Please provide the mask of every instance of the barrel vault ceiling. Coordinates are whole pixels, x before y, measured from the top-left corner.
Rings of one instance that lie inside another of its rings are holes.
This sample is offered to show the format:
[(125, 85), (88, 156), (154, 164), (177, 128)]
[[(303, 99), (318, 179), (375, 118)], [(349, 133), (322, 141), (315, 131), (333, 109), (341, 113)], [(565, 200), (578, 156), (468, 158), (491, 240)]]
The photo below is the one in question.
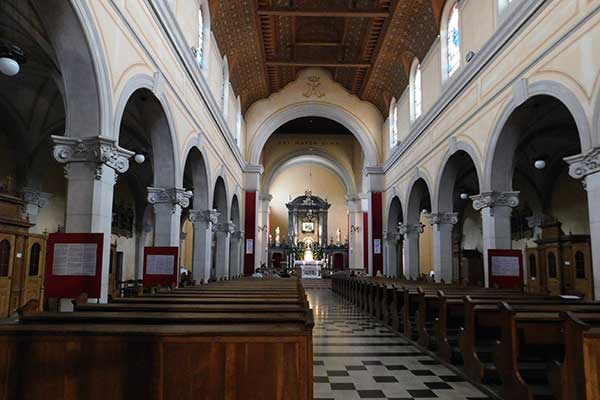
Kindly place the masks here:
[(392, 97), (400, 97), (408, 82), (407, 67), (415, 56), (422, 60), (438, 33), (438, 22), (443, 0), (212, 0), (210, 4), (212, 19), (212, 28), (220, 49), (228, 58), (232, 85), (241, 98), (244, 111), (253, 103), (281, 89), (295, 78), (300, 69), (313, 66), (326, 68), (349, 92), (375, 104), (385, 116)]

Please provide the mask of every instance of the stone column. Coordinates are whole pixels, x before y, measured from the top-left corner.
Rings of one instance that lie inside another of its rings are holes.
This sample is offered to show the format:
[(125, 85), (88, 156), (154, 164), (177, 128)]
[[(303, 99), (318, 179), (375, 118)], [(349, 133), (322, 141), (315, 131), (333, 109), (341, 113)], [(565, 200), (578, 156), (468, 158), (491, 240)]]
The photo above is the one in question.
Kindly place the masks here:
[(231, 247), (230, 256), (230, 263), (233, 267), (233, 270), (230, 270), (230, 275), (241, 275), (241, 257), (242, 245), (244, 237), (244, 232), (237, 230), (232, 233), (230, 239), (230, 249)]
[(191, 210), (189, 213), (189, 219), (193, 225), (193, 254), (192, 273), (193, 279), (199, 284), (208, 282), (210, 278), (211, 260), (212, 227), (218, 222), (219, 213), (215, 210)]
[(30, 233), (42, 233), (41, 227), (37, 225), (38, 216), (41, 210), (42, 209), (47, 207), (53, 195), (49, 193), (44, 192), (27, 187), (23, 189), (23, 197), (25, 204), (23, 208), (23, 217), (31, 223), (36, 225), (30, 228)]
[(216, 268), (216, 278), (219, 280), (229, 278), (230, 274), (229, 267), (229, 256), (230, 236), (235, 230), (235, 225), (231, 222), (226, 222), (224, 223), (218, 223), (213, 226), (213, 230), (216, 236), (215, 262)]
[(403, 236), (404, 256), (403, 273), (407, 279), (416, 279), (420, 276), (419, 253), (419, 236), (423, 231), (424, 225), (420, 223), (414, 224), (410, 224), (398, 223), (398, 233)]
[(268, 267), (268, 237), (269, 233), (267, 229), (268, 223), (268, 217), (270, 201), (272, 200), (272, 195), (265, 193), (261, 193), (258, 195), (257, 218), (257, 230), (255, 252), (255, 268), (258, 268), (264, 262)]
[(386, 257), (386, 264), (384, 270), (384, 274), (389, 276), (398, 277), (399, 265), (401, 264), (401, 260), (398, 259), (398, 247), (400, 240), (400, 235), (396, 232), (384, 232), (385, 249)]
[(512, 209), (519, 204), (519, 192), (496, 192), (492, 191), (482, 193), (471, 197), (474, 209), (481, 212), (482, 219), (484, 259), (484, 268), (485, 286), (489, 287), (489, 270), (487, 253), (489, 249), (511, 249), (512, 245), (511, 226), (511, 217)]
[(90, 137), (80, 139), (60, 136), (51, 136), (54, 143), (53, 154), (54, 158), (60, 163), (65, 164), (65, 175), (68, 181), (67, 190), (65, 232), (70, 233), (104, 233), (102, 263), (101, 293), (100, 302), (106, 302), (108, 298), (109, 266), (113, 195), (114, 186), (118, 174), (126, 172), (129, 167), (129, 158), (133, 156), (133, 152), (120, 148), (113, 139), (100, 136)]
[(596, 300), (600, 299), (600, 195), (600, 146), (591, 150), (586, 153), (570, 157), (564, 159), (569, 165), (569, 175), (576, 179), (583, 179), (584, 186), (587, 192), (592, 254), (592, 258), (594, 297)]
[(323, 246), (327, 246), (328, 244), (328, 211), (322, 211), (321, 214), (322, 231), (321, 234), (321, 242)]
[(453, 255), (452, 250), (452, 233), (453, 227), (458, 221), (458, 213), (430, 213), (425, 215), (426, 219), (433, 229), (433, 252), (435, 281), (439, 282), (443, 279), (447, 284), (452, 282)]
[(193, 193), (181, 188), (160, 188), (148, 187), (148, 202), (153, 205), (155, 215), (154, 246), (178, 246), (181, 220), (181, 214), (182, 208), (187, 208)]
[(363, 256), (363, 233), (362, 229), (363, 219), (362, 202), (360, 198), (356, 197), (347, 198), (347, 202), (349, 213), (349, 224), (350, 226), (348, 234), (349, 258), (349, 265), (350, 269), (354, 269), (360, 271), (365, 271)]

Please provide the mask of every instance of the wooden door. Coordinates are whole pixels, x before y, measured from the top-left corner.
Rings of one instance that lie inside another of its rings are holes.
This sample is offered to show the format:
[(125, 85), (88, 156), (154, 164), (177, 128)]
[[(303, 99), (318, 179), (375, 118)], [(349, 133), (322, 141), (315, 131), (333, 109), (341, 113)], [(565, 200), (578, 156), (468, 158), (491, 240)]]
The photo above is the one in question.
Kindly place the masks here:
[(574, 276), (574, 288), (576, 292), (583, 294), (586, 299), (591, 300), (593, 299), (594, 292), (593, 281), (593, 273), (590, 244), (586, 242), (574, 243), (572, 246), (573, 261), (572, 261)]
[(8, 316), (10, 307), (11, 289), (11, 283), (12, 277), (14, 256), (15, 240), (15, 236), (2, 233), (0, 233), (0, 319)]
[(25, 253), (25, 273), (23, 299), (20, 304), (24, 305), (30, 300), (35, 299), (39, 300), (41, 310), (43, 303), (43, 282), (45, 270), (46, 252), (46, 240), (44, 236), (38, 235), (30, 235), (27, 241), (27, 245)]
[(560, 295), (562, 291), (560, 259), (559, 249), (558, 246), (552, 246), (544, 249), (544, 255), (546, 268), (547, 288), (549, 294), (554, 295)]
[(540, 270), (538, 261), (539, 259), (538, 248), (531, 248), (527, 250), (526, 258), (527, 266), (527, 279), (528, 291), (531, 293), (542, 293), (544, 289), (542, 285), (540, 274)]

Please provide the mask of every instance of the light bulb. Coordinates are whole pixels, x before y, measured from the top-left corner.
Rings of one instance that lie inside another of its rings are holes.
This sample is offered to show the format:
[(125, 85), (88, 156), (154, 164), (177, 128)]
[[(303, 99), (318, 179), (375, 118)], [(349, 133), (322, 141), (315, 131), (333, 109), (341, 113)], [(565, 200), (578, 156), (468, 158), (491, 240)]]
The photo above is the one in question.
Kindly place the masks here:
[(470, 197), (469, 196), (467, 193), (461, 193), (460, 196), (461, 199), (466, 200)]
[(534, 163), (534, 165), (536, 169), (541, 170), (545, 168), (546, 166), (546, 162), (544, 160), (540, 159), (541, 160), (536, 160)]
[(139, 164), (142, 164), (145, 160), (145, 156), (142, 154), (136, 154), (134, 157), (135, 162)]
[(0, 72), (8, 76), (14, 76), (18, 74), (20, 70), (20, 67), (18, 62), (11, 58), (5, 57), (1, 57), (0, 60)]
[(427, 214), (428, 212), (428, 210), (426, 209), (424, 209), (420, 212), (423, 214)]

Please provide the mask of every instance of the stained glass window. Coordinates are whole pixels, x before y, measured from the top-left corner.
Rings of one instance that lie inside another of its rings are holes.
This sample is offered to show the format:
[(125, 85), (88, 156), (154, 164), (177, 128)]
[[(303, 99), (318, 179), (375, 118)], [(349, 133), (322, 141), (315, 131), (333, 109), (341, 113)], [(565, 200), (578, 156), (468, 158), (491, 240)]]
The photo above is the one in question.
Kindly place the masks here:
[(413, 99), (414, 119), (418, 119), (421, 114), (422, 110), (422, 96), (421, 73), (421, 66), (419, 63), (416, 67), (414, 77), (414, 90)]
[(199, 22), (198, 35), (198, 47), (196, 55), (196, 57), (198, 65), (202, 66), (203, 62), (204, 50), (204, 22), (203, 17), (202, 8), (199, 9), (198, 18)]
[(460, 65), (460, 38), (459, 15), (458, 3), (453, 6), (448, 19), (447, 28), (447, 69), (448, 77), (451, 77), (458, 69)]

